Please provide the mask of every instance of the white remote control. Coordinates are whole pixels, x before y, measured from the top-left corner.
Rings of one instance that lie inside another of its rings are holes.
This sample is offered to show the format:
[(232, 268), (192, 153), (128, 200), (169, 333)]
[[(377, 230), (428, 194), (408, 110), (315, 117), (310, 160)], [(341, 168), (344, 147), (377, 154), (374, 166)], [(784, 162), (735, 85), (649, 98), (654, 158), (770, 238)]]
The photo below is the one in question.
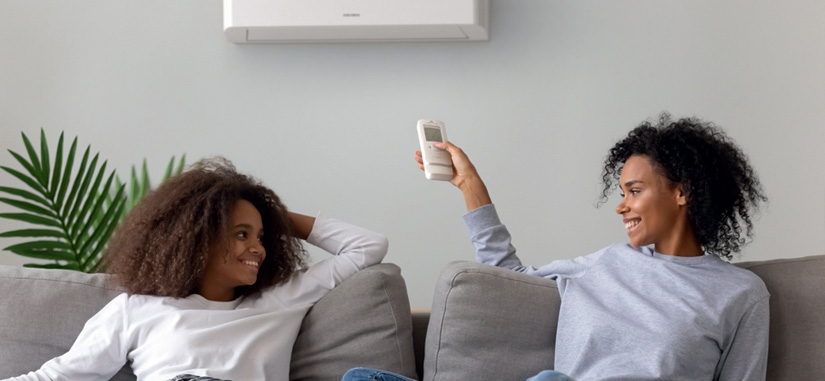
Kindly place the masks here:
[(434, 147), (432, 142), (446, 142), (447, 140), (444, 123), (438, 120), (421, 119), (423, 120), (418, 120), (417, 127), (421, 151), (423, 160), (425, 176), (427, 179), (447, 181), (451, 180), (453, 176), (452, 163), (449, 153), (447, 151)]

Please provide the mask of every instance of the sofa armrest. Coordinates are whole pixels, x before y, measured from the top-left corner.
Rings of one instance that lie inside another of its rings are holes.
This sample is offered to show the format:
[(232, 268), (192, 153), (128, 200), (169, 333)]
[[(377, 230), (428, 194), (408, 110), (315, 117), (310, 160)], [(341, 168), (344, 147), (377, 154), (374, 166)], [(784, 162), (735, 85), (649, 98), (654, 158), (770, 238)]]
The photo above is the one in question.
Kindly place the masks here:
[[(0, 266), (0, 336), (0, 379), (18, 376), (38, 369), (47, 361), (68, 351), (88, 319), (122, 291), (108, 284), (104, 274), (90, 274), (67, 270), (49, 270), (11, 266)], [(127, 363), (111, 380), (127, 381), (136, 379)]]
[(560, 298), (556, 283), (550, 280), (524, 274), (510, 270), (466, 261), (451, 263), (442, 271), (436, 284), (426, 341), (423, 380), (523, 380), (545, 369), (553, 369), (554, 348)]

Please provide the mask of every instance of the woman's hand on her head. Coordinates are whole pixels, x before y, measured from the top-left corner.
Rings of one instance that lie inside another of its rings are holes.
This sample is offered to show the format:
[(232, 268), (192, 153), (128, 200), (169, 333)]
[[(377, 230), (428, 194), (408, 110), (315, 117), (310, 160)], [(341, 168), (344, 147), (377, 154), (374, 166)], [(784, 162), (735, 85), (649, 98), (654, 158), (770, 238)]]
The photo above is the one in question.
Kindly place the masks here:
[[(464, 195), (468, 212), (479, 207), (492, 203), (488, 192), (484, 183), (480, 177), (475, 167), (462, 149), (449, 142), (442, 143), (433, 143), (437, 148), (446, 150), (450, 154), (453, 167), (453, 177), (449, 182), (461, 190)], [(415, 160), (417, 161), (419, 169), (424, 170), (423, 158), (420, 149), (416, 154)]]
[(292, 212), (288, 212), (290, 218), (294, 226), (295, 232), (295, 236), (303, 240), (306, 240), (311, 232), (315, 222), (315, 218), (310, 216), (300, 214)]

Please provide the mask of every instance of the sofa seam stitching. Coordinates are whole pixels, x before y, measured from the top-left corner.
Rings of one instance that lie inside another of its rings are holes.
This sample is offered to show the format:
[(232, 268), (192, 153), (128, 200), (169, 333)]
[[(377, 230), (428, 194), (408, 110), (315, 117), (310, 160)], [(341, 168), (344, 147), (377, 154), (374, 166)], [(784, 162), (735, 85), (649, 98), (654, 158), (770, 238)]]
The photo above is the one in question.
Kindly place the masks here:
[[(481, 269), (462, 269), (460, 273), (469, 273), (485, 275), (492, 276), (500, 279), (504, 279), (521, 283), (531, 285), (548, 288), (558, 289), (558, 283), (553, 280), (554, 284), (542, 284), (530, 281), (523, 280), (497, 274), (485, 271)], [(550, 280), (550, 279), (539, 276), (523, 273), (510, 269), (495, 267), (497, 268), (504, 269), (512, 272), (518, 274), (522, 274), (534, 278), (539, 279)], [(458, 273), (454, 275), (458, 276)]]
[[(450, 296), (455, 285), (455, 281), (458, 276), (467, 272), (463, 270), (455, 273), (451, 279), (449, 284), (450, 286), (448, 291), (444, 299), (445, 300), (444, 307), (442, 311), (440, 319), (441, 319), (438, 334), (439, 339), (437, 348), (436, 352), (434, 369), (433, 374), (433, 379), (434, 381), (438, 372), (438, 364), (439, 356), (442, 345), (444, 325), (444, 318), (448, 309), (447, 306)], [(426, 357), (426, 351), (425, 353), (425, 359)]]
[(108, 287), (110, 286), (92, 284), (80, 281), (70, 280), (66, 280), (47, 278), (36, 277), (26, 276), (4, 276), (0, 278), (1, 279), (16, 279), (23, 280), (44, 281), (62, 283), (83, 285), (100, 289), (123, 292), (123, 289)]
[(821, 260), (821, 258), (796, 258), (796, 260), (792, 259), (788, 261), (783, 262), (763, 263), (756, 263), (751, 266), (745, 267), (740, 267), (748, 270), (763, 267), (770, 266), (780, 265), (788, 263), (797, 263), (804, 262)]
[[(402, 372), (406, 372), (406, 369), (404, 367), (403, 354), (402, 354), (400, 341), (398, 329), (399, 325), (392, 303), (390, 302), (388, 305), (396, 328), (395, 331), (395, 335), (396, 347), (401, 365)], [(381, 281), (382, 290), (388, 302), (392, 300), (391, 299), (387, 290), (386, 285), (385, 278), (382, 272)]]

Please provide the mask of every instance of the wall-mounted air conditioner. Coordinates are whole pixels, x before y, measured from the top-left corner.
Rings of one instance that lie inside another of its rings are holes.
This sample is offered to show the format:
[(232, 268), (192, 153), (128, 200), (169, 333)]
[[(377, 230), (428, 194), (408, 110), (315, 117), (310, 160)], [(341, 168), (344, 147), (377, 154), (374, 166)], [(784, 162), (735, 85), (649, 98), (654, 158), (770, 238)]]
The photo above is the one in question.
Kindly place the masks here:
[(488, 0), (224, 0), (224, 32), (229, 41), (239, 43), (337, 42), (404, 41), (467, 41), (488, 39)]

